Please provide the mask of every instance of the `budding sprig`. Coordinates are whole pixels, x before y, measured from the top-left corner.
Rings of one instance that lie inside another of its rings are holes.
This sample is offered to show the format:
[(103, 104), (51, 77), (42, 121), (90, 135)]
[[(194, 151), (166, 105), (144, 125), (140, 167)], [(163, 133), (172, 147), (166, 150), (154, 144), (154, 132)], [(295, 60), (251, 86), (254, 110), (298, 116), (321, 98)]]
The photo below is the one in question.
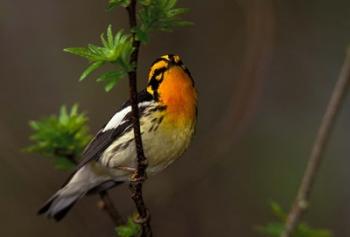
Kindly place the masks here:
[[(149, 42), (151, 32), (156, 31), (172, 31), (175, 27), (192, 25), (191, 22), (180, 19), (180, 15), (186, 13), (189, 9), (176, 7), (177, 0), (139, 0), (140, 7), (137, 13), (137, 20), (138, 24), (128, 32), (120, 30), (115, 34), (113, 34), (111, 25), (107, 26), (106, 34), (103, 33), (100, 35), (101, 45), (90, 44), (86, 47), (75, 47), (63, 49), (64, 51), (84, 58), (89, 61), (89, 65), (82, 73), (79, 80), (81, 81), (85, 79), (102, 66), (108, 63), (116, 65), (114, 70), (105, 72), (96, 77), (96, 81), (104, 83), (104, 87), (107, 92), (112, 90), (119, 80), (126, 77), (129, 72), (135, 70), (135, 66), (131, 62), (131, 56), (134, 50), (133, 45), (133, 40), (137, 40), (144, 44)], [(112, 10), (118, 6), (126, 8), (130, 5), (130, 0), (109, 0), (107, 10)]]
[(45, 157), (53, 158), (56, 168), (66, 170), (73, 168), (76, 161), (80, 156), (83, 150), (90, 140), (91, 138), (87, 124), (88, 119), (85, 113), (78, 112), (78, 105), (73, 105), (71, 109), (67, 110), (66, 106), (62, 106), (58, 115), (52, 115), (43, 119), (29, 122), (30, 126), (33, 132), (29, 139), (34, 143), (26, 148), (25, 151), (33, 153), (37, 153)]
[[(276, 219), (275, 221), (270, 222), (265, 225), (256, 227), (256, 229), (262, 236), (271, 237), (280, 237), (283, 231), (285, 226), (285, 222), (287, 218), (287, 214), (285, 210), (276, 202), (271, 202), (270, 205), (272, 212)], [(329, 230), (325, 229), (314, 228), (305, 223), (299, 223), (293, 236), (296, 237), (332, 237), (333, 235)]]

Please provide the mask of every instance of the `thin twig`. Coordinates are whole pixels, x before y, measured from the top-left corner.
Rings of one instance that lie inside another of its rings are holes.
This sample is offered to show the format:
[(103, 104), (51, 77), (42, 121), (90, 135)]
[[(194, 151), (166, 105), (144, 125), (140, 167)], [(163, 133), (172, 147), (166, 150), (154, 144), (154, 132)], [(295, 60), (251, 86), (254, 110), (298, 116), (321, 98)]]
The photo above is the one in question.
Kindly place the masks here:
[[(131, 64), (135, 65), (135, 69), (128, 73), (129, 79), (129, 89), (132, 111), (133, 123), (133, 127), (135, 142), (137, 154), (137, 169), (130, 183), (130, 189), (132, 193), (132, 199), (134, 200), (138, 213), (138, 217), (135, 221), (141, 225), (142, 229), (141, 236), (144, 237), (152, 237), (152, 230), (150, 224), (150, 215), (143, 198), (142, 187), (143, 189), (143, 182), (145, 181), (146, 177), (147, 160), (144, 154), (141, 135), (140, 128), (139, 114), (137, 92), (137, 70), (138, 54), (140, 45), (140, 41), (136, 40), (135, 34), (133, 34), (133, 43), (134, 51), (131, 57)], [(131, 29), (137, 26), (136, 11), (136, 0), (131, 0), (130, 4), (127, 8), (129, 19), (129, 23)]]
[(99, 191), (100, 199), (101, 199), (99, 205), (97, 205), (109, 215), (111, 220), (113, 221), (115, 226), (119, 226), (125, 224), (126, 222), (122, 216), (120, 215), (118, 211), (115, 207), (107, 191), (101, 191), (100, 193)]
[[(100, 209), (105, 211), (108, 215), (116, 227), (124, 224), (126, 224), (126, 222), (115, 207), (107, 191), (101, 191), (100, 193), (99, 191), (100, 200), (97, 205)], [(74, 155), (67, 154), (64, 156), (74, 164), (76, 165), (79, 163)]]
[(295, 230), (303, 213), (304, 213), (308, 206), (310, 194), (316, 178), (317, 173), (321, 164), (323, 154), (330, 136), (330, 134), (335, 123), (336, 117), (340, 110), (342, 103), (343, 102), (350, 83), (350, 52), (348, 49), (346, 56), (340, 75), (336, 84), (324, 115), (321, 122), (310, 156), (305, 172), (294, 203), (288, 215), (284, 231), (281, 235), (281, 237), (290, 237)]

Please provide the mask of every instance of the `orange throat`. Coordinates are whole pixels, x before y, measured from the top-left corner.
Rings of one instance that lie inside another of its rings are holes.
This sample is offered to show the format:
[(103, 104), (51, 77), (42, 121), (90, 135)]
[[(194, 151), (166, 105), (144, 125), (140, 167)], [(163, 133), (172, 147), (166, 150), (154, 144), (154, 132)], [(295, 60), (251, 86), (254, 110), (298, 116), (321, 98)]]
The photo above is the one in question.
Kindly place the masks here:
[(164, 81), (160, 85), (158, 90), (160, 97), (160, 101), (167, 106), (167, 116), (169, 120), (179, 122), (181, 121), (186, 122), (194, 120), (196, 116), (197, 92), (193, 86), (193, 82), (189, 76), (182, 68), (177, 66), (172, 66), (169, 70), (165, 72)]

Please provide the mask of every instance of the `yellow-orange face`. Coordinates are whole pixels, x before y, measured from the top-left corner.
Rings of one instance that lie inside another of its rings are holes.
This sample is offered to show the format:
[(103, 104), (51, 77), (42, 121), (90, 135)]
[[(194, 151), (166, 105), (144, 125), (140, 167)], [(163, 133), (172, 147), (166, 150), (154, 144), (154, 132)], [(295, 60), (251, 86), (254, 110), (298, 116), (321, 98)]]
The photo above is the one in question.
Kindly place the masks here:
[(148, 81), (147, 91), (153, 95), (154, 99), (162, 103), (167, 106), (167, 112), (169, 117), (177, 120), (182, 119), (191, 119), (195, 118), (196, 114), (197, 94), (194, 86), (194, 82), (188, 70), (182, 62), (179, 56), (175, 55), (165, 55), (155, 61), (151, 67), (149, 74)]

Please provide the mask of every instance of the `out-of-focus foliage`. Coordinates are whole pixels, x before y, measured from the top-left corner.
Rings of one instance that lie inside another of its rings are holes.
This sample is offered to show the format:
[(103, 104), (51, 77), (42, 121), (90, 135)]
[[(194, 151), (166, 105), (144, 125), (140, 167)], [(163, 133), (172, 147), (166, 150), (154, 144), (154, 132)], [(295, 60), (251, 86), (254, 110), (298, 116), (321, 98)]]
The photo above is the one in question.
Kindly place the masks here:
[(106, 36), (102, 33), (100, 37), (101, 41), (101, 47), (90, 43), (87, 47), (67, 48), (63, 51), (76, 55), (80, 56), (89, 60), (90, 64), (83, 72), (80, 77), (80, 80), (84, 80), (88, 76), (97, 69), (102, 66), (106, 63), (110, 63), (114, 64), (119, 67), (114, 71), (109, 72), (105, 73), (98, 77), (97, 81), (104, 82), (106, 91), (110, 91), (114, 86), (118, 80), (126, 76), (129, 71), (133, 70), (134, 66), (130, 64), (130, 58), (133, 51), (131, 35), (126, 33), (122, 30), (121, 30), (114, 35), (112, 31), (112, 27), (110, 24), (107, 28)]
[[(272, 212), (276, 218), (277, 220), (273, 222), (271, 222), (263, 226), (261, 226), (257, 227), (257, 231), (263, 235), (263, 236), (272, 237), (279, 237), (283, 231), (284, 229), (285, 222), (287, 217), (287, 214), (279, 204), (275, 202), (271, 202), (271, 208)], [(305, 223), (300, 223), (297, 227), (295, 233), (291, 236), (296, 237), (333, 237), (332, 233), (328, 230), (324, 229), (319, 229), (313, 228), (308, 225)]]
[(187, 8), (176, 8), (177, 0), (141, 0), (140, 3), (143, 6), (138, 13), (138, 18), (139, 24), (132, 30), (135, 32), (137, 39), (146, 44), (149, 40), (149, 36), (150, 32), (157, 30), (162, 31), (172, 31), (174, 27), (185, 26), (193, 25), (192, 23), (181, 19), (180, 16), (185, 13), (189, 11)]
[(138, 236), (139, 232), (140, 234), (141, 229), (140, 225), (134, 223), (132, 219), (133, 218), (129, 218), (127, 224), (116, 227), (116, 232), (117, 236), (122, 237), (131, 237)]
[[(187, 12), (187, 8), (176, 8), (177, 0), (137, 0), (140, 5), (137, 12), (137, 17), (138, 21), (136, 26), (130, 31), (133, 33), (127, 33), (121, 30), (114, 35), (112, 31), (112, 27), (110, 24), (107, 28), (106, 37), (102, 33), (100, 37), (101, 41), (101, 46), (90, 44), (86, 47), (65, 48), (64, 51), (85, 58), (89, 61), (89, 65), (83, 72), (80, 77), (80, 80), (83, 80), (106, 63), (111, 63), (117, 66), (115, 70), (103, 73), (97, 77), (97, 82), (104, 82), (104, 87), (107, 92), (113, 89), (113, 88), (121, 78), (126, 77), (128, 72), (134, 70), (135, 66), (130, 63), (131, 56), (134, 50), (133, 45), (133, 34), (139, 42), (145, 43), (149, 41), (149, 34), (153, 31), (157, 30), (164, 31), (171, 31), (174, 27), (191, 25), (191, 23), (180, 19), (179, 16)], [(130, 0), (108, 0), (107, 10), (111, 10), (119, 6), (127, 8), (130, 4)]]
[(110, 0), (108, 1), (107, 10), (111, 10), (114, 9), (114, 8), (119, 6), (126, 7), (130, 4), (130, 0)]
[(66, 106), (62, 106), (58, 115), (54, 115), (35, 121), (30, 121), (30, 126), (34, 132), (29, 139), (34, 143), (25, 149), (27, 152), (38, 153), (44, 156), (52, 158), (57, 168), (66, 170), (74, 167), (74, 162), (80, 155), (91, 138), (87, 124), (88, 119), (85, 113), (78, 112), (78, 105), (73, 105), (71, 109), (67, 110)]

